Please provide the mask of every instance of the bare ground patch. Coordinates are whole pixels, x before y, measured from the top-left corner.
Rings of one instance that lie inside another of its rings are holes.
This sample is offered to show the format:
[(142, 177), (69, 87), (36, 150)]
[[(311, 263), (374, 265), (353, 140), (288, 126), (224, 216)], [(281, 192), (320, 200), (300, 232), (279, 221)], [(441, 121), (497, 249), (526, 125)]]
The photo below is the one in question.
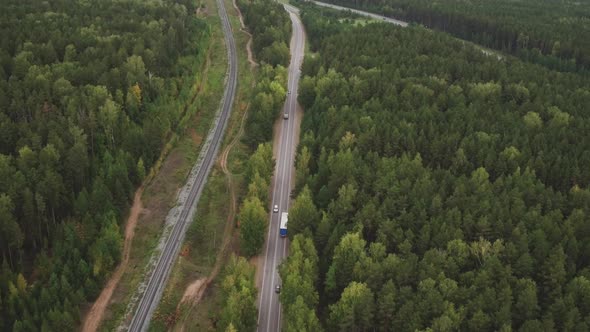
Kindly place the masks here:
[(237, 12), (241, 27), (241, 31), (248, 35), (249, 39), (246, 46), (247, 56), (248, 62), (250, 63), (251, 69), (257, 66), (258, 66), (258, 64), (254, 59), (253, 53), (252, 50), (252, 36), (246, 29), (246, 27), (243, 20), (243, 16), (235, 0), (232, 0), (233, 6)]
[(182, 297), (181, 302), (182, 303), (193, 301), (198, 295), (202, 287), (206, 282), (207, 278), (202, 278), (194, 281), (187, 287)]
[(203, 18), (209, 16), (209, 14), (208, 7), (206, 6), (202, 7), (198, 7), (195, 11), (195, 16)]
[(131, 246), (134, 235), (135, 229), (139, 216), (142, 211), (142, 207), (141, 196), (143, 192), (143, 187), (140, 187), (135, 193), (133, 205), (130, 211), (130, 214), (126, 224), (124, 245), (123, 252), (123, 259), (107, 283), (100, 295), (94, 303), (85, 319), (82, 329), (82, 331), (96, 331), (100, 323), (113, 292), (118, 284), (120, 279), (128, 265)]

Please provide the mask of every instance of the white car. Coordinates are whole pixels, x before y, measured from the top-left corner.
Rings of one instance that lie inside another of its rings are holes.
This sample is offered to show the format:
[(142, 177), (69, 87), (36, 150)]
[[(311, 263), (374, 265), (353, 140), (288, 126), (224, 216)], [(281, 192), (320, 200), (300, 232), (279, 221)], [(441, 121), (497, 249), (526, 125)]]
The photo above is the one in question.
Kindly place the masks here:
[(274, 205), (273, 210), (274, 213), (277, 213), (279, 210), (278, 205)]

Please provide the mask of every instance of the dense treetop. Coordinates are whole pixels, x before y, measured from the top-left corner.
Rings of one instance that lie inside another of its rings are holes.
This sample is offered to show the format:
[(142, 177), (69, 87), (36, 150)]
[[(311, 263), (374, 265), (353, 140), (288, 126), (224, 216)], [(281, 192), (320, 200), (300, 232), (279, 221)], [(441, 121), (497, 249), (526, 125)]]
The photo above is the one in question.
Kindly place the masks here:
[(485, 46), (519, 55), (523, 58), (562, 70), (574, 71), (578, 68), (590, 69), (590, 3), (586, 1), (525, 0), (521, 1), (503, 0), (474, 0), (470, 1), (452, 0), (437, 1), (423, 0), (332, 0), (327, 2), (364, 9), (405, 20), (422, 23), (429, 27), (445, 31), (464, 39), (472, 41)]
[(209, 39), (209, 27), (194, 16), (193, 1), (143, 1), (129, 0), (83, 1), (61, 0), (56, 1), (4, 0), (0, 6), (0, 180), (0, 250), (3, 258), (0, 279), (0, 330), (71, 330), (79, 319), (78, 305), (96, 296), (102, 283), (119, 258), (122, 240), (119, 225), (132, 193), (159, 154), (164, 137), (176, 127), (186, 110), (183, 104), (194, 80), (194, 73), (204, 58), (204, 49)]
[[(306, 58), (299, 99), (306, 111), (297, 161), (297, 197), (290, 212), (289, 233), (296, 246), (281, 271), (283, 281), (297, 273), (299, 281), (292, 282), (293, 295), (281, 297), (287, 313), (301, 326), (316, 326), (318, 316), (323, 327), (331, 331), (384, 331), (445, 330), (485, 331), (590, 330), (590, 190), (590, 113), (590, 81), (585, 75), (566, 73), (512, 59), (499, 60), (444, 34), (417, 27), (401, 28), (379, 23), (354, 28), (320, 9), (303, 5), (302, 17), (316, 55)], [(306, 298), (310, 282), (315, 287), (320, 299)]]
[(238, 257), (232, 255), (225, 268), (220, 290), (222, 295), (222, 308), (219, 320), (216, 324), (218, 331), (224, 331), (228, 332), (235, 331), (252, 331), (256, 329), (258, 315), (256, 306), (257, 292), (255, 281), (255, 268), (243, 257)]
[(262, 0), (238, 0), (237, 3), (243, 14), (245, 23), (253, 36), (253, 49), (257, 59), (273, 66), (281, 65), (287, 66), (290, 58), (289, 43), (291, 36), (291, 22), (288, 14), (280, 3), (272, 1)]
[(253, 50), (257, 60), (261, 62), (257, 84), (253, 90), (247, 120), (245, 141), (251, 148), (256, 148), (258, 144), (267, 142), (271, 140), (273, 131), (272, 127), (281, 107), (283, 106), (286, 94), (287, 68), (290, 58), (289, 43), (292, 28), (290, 19), (282, 4), (274, 1), (264, 0), (238, 0), (237, 3), (244, 16), (245, 23), (252, 34), (253, 42)]

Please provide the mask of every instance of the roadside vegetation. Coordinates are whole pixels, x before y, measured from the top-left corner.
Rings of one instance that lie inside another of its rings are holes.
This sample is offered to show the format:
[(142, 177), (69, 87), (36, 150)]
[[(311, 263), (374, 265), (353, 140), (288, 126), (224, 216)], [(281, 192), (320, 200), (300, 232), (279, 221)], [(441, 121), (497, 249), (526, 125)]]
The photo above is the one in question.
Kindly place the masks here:
[(548, 331), (587, 330), (590, 326), (590, 234), (587, 227), (590, 214), (590, 117), (586, 110), (590, 102), (590, 80), (583, 74), (562, 72), (517, 60), (498, 60), (447, 35), (418, 27), (400, 28), (387, 24), (370, 24), (363, 27), (350, 26), (314, 7), (303, 4), (302, 18), (316, 56), (305, 59), (299, 99), (306, 111), (297, 159), (297, 196), (289, 217), (290, 256), (279, 270), (284, 286), (281, 294), (287, 331), (312, 330), (345, 331), (457, 331)]
[(253, 47), (256, 57), (260, 62), (269, 64), (274, 67), (278, 65), (287, 66), (289, 62), (290, 56), (289, 44), (291, 36), (291, 22), (288, 14), (283, 8), (282, 4), (265, 0), (235, 0), (244, 17), (244, 22), (252, 34), (253, 38)]
[[(249, 257), (257, 254), (264, 244), (268, 217), (269, 191), (274, 165), (271, 145), (249, 135), (249, 127), (268, 122), (268, 138), (272, 137), (272, 123), (285, 99), (286, 71), (283, 66), (273, 67), (265, 62), (253, 68), (247, 59), (248, 34), (240, 31), (240, 23), (231, 3), (226, 1), (226, 7), (236, 34), (239, 62), (239, 90), (235, 109), (230, 120), (223, 151), (230, 146), (227, 156), (228, 175), (223, 174), (216, 164), (205, 188), (195, 216), (195, 222), (190, 226), (181, 255), (175, 266), (159, 307), (154, 317), (150, 330), (155, 331), (174, 329), (204, 330), (217, 329), (223, 331), (231, 326), (240, 330), (252, 330), (257, 322), (245, 320), (242, 310), (252, 309), (256, 319), (256, 304), (257, 292), (254, 281), (254, 268), (243, 257), (233, 256), (232, 253)], [(238, 215), (231, 211), (232, 189), (241, 204)], [(242, 138), (239, 128), (246, 115), (246, 128)], [(226, 280), (240, 280), (239, 287), (228, 285)], [(281, 6), (268, 2), (270, 9), (284, 11)], [(237, 226), (241, 230), (235, 239), (232, 228)], [(230, 175), (232, 188), (227, 187), (225, 177)], [(272, 46), (259, 43), (260, 51)], [(230, 226), (229, 232), (224, 227), (228, 221)], [(251, 121), (252, 116), (261, 121)], [(255, 44), (256, 46), (256, 35), (252, 35)], [(258, 101), (251, 96), (259, 96)], [(220, 268), (222, 274), (216, 276)], [(277, 17), (286, 18), (279, 13)], [(255, 47), (254, 54), (258, 56)], [(228, 262), (227, 257), (232, 256)]]
[(560, 71), (590, 70), (590, 3), (582, 1), (570, 0), (556, 2), (551, 0), (529, 0), (521, 1), (501, 0), (491, 1), (479, 0), (471, 1), (451, 0), (440, 2), (425, 0), (330, 0), (329, 3), (365, 10), (410, 22), (418, 22), (431, 28), (447, 32), (459, 38), (473, 42), (483, 46), (519, 56), (523, 60), (541, 64)]
[(225, 270), (225, 276), (223, 280), (221, 289), (224, 306), (220, 318), (218, 330), (227, 332), (238, 331), (256, 331), (258, 313), (256, 303), (258, 292), (255, 286), (255, 268), (243, 257), (232, 256)]
[[(273, 125), (285, 100), (286, 93), (285, 89), (287, 76), (287, 67), (290, 60), (289, 46), (291, 35), (291, 20), (282, 5), (276, 2), (267, 0), (235, 0), (244, 16), (244, 22), (253, 35), (253, 50), (256, 57), (262, 65), (256, 87), (252, 96), (251, 109), (247, 122), (245, 142), (255, 150), (258, 144), (271, 141), (273, 130)], [(277, 48), (282, 51), (278, 53)]]
[(130, 1), (70, 2), (7, 1), (3, 4), (0, 49), (0, 249), (2, 253), (2, 272), (0, 276), (0, 330), (72, 330), (81, 320), (81, 305), (94, 299), (120, 259), (122, 244), (121, 221), (127, 212), (133, 193), (159, 157), (165, 141), (170, 141), (181, 131), (190, 111), (187, 107), (195, 94), (193, 82), (200, 77), (194, 73), (203, 65), (210, 36), (206, 21), (194, 17), (193, 1)]
[[(253, 31), (254, 53), (261, 62), (261, 66), (258, 72), (257, 82), (252, 92), (249, 114), (244, 141), (255, 150), (248, 162), (246, 177), (248, 185), (248, 191), (240, 207), (239, 221), (240, 225), (241, 246), (244, 254), (248, 257), (258, 254), (264, 245), (267, 224), (269, 203), (269, 191), (274, 168), (274, 162), (271, 141), (273, 130), (273, 124), (283, 105), (286, 96), (287, 72), (286, 67), (290, 59), (288, 43), (290, 39), (291, 29), (290, 18), (281, 4), (268, 0), (241, 1), (237, 0), (237, 4), (244, 16), (244, 20), (249, 29)], [(287, 54), (278, 58), (272, 58), (267, 55), (277, 55), (276, 48), (286, 48)]]
[(268, 143), (258, 145), (257, 151), (249, 158), (247, 180), (249, 181), (247, 194), (240, 206), (239, 220), (240, 228), (240, 242), (241, 252), (247, 257), (258, 255), (264, 246), (266, 235), (266, 231), (268, 224), (269, 190), (274, 169), (275, 164), (272, 151), (272, 146)]
[[(264, 246), (268, 224), (269, 202), (269, 192), (275, 165), (271, 142), (274, 123), (286, 97), (287, 72), (285, 68), (290, 60), (288, 42), (290, 38), (291, 26), (290, 19), (282, 5), (270, 0), (258, 0), (247, 2), (238, 0), (237, 4), (244, 16), (244, 20), (253, 37), (254, 53), (261, 63), (257, 76), (257, 82), (252, 92), (249, 114), (244, 141), (255, 150), (248, 161), (246, 171), (247, 192), (239, 208), (238, 222), (240, 229), (240, 253), (248, 258), (259, 254)], [(243, 257), (233, 258), (232, 262), (226, 269), (226, 275), (221, 286), (222, 293), (220, 323), (216, 328), (221, 331), (255, 331), (257, 316), (256, 302), (258, 292), (255, 286), (254, 271)], [(232, 286), (240, 275), (241, 287)]]
[[(243, 14), (245, 23), (252, 34), (254, 53), (261, 64), (256, 75), (256, 83), (251, 92), (245, 136), (243, 141), (253, 152), (246, 164), (244, 178), (247, 191), (240, 204), (237, 222), (239, 229), (239, 254), (249, 257), (257, 255), (264, 246), (268, 220), (269, 192), (274, 166), (272, 146), (269, 142), (272, 137), (273, 125), (286, 96), (285, 88), (287, 79), (287, 72), (285, 68), (289, 61), (290, 19), (281, 4), (268, 0), (250, 2), (238, 1), (238, 7)], [(256, 307), (257, 293), (254, 276), (255, 268), (243, 257), (232, 256), (229, 264), (225, 267), (221, 284), (215, 282), (213, 292), (217, 292), (210, 299), (209, 319), (218, 331), (252, 331), (256, 329), (257, 311)], [(203, 323), (196, 323), (203, 329)]]

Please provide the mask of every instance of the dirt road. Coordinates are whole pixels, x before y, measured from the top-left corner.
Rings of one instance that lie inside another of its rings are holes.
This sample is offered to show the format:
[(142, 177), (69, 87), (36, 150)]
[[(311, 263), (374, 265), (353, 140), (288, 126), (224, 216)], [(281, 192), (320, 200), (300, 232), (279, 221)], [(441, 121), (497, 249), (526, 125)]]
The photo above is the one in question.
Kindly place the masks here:
[(131, 247), (135, 229), (139, 216), (143, 209), (141, 198), (143, 191), (143, 187), (140, 187), (136, 192), (134, 198), (133, 205), (131, 209), (129, 217), (126, 223), (124, 244), (123, 251), (123, 259), (113, 274), (98, 298), (94, 303), (87, 315), (82, 328), (82, 331), (87, 332), (92, 332), (97, 330), (109, 301), (127, 266), (129, 259)]

